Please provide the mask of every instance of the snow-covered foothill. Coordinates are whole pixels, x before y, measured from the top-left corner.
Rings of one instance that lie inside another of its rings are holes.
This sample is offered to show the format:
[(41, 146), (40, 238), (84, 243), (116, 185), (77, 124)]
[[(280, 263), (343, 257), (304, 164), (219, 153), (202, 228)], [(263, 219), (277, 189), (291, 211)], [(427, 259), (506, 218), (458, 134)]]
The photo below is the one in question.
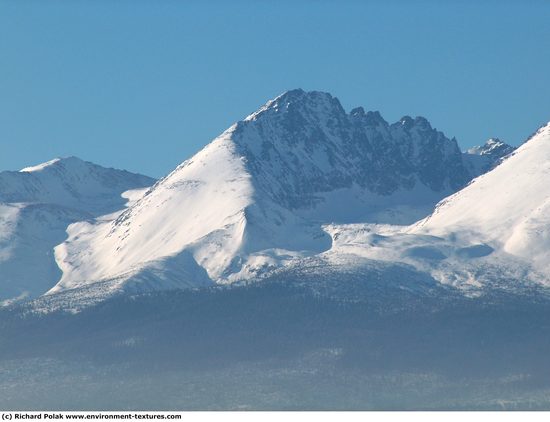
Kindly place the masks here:
[(140, 188), (151, 185), (155, 180), (148, 177), (119, 170), (106, 168), (72, 157), (54, 160), (18, 171), (10, 171), (0, 172), (0, 304), (8, 304), (18, 300), (35, 297), (46, 292), (59, 280), (61, 273), (55, 261), (53, 248), (67, 238), (66, 230), (68, 225), (77, 221), (88, 221), (105, 214), (120, 211), (128, 200), (121, 196), (126, 190)]

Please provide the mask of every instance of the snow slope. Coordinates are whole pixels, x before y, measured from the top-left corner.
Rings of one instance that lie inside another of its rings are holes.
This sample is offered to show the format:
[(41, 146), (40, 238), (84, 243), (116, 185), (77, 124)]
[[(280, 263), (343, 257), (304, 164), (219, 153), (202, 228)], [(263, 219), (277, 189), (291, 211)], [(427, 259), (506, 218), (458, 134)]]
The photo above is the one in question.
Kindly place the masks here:
[[(141, 277), (143, 272), (160, 263), (175, 259), (179, 256), (194, 256), (187, 268), (194, 268), (185, 276), (172, 281), (162, 287), (174, 287), (174, 281), (180, 287), (205, 285), (205, 278), (201, 275), (206, 270), (210, 278), (222, 281), (230, 278), (234, 273), (255, 271), (257, 266), (264, 267), (272, 261), (269, 255), (278, 256), (278, 249), (293, 250), (299, 255), (301, 250), (320, 251), (320, 247), (329, 247), (328, 237), (319, 227), (315, 228), (268, 199), (255, 200), (255, 192), (250, 176), (245, 169), (244, 160), (237, 153), (231, 138), (233, 127), (191, 159), (185, 162), (156, 185), (131, 207), (114, 220), (107, 222), (80, 222), (69, 226), (69, 240), (56, 248), (56, 259), (64, 274), (61, 281), (52, 292), (84, 285), (91, 281), (119, 278), (122, 282)], [(252, 257), (244, 269), (241, 255), (264, 251), (259, 257)]]
[(59, 279), (61, 273), (55, 262), (53, 248), (67, 237), (66, 230), (69, 224), (78, 221), (91, 219), (122, 209), (127, 200), (120, 195), (127, 190), (150, 185), (155, 181), (147, 177), (118, 170), (105, 168), (72, 157), (63, 159), (56, 159), (40, 165), (24, 169), (19, 172), (10, 171), (0, 172), (0, 303), (9, 303), (14, 300), (36, 296), (50, 289)]
[(477, 149), (477, 153), (500, 154), (494, 149), (500, 149), (504, 158), (497, 160), (500, 164), (472, 181), (468, 186), (440, 202), (431, 215), (410, 226), (367, 224), (327, 225), (325, 229), (333, 239), (332, 248), (323, 255), (336, 266), (349, 262), (359, 265), (363, 262), (385, 262), (397, 265), (405, 265), (442, 283), (459, 289), (466, 294), (477, 295), (500, 289), (510, 292), (524, 292), (550, 285), (550, 263), (548, 259), (548, 252), (550, 245), (550, 219), (549, 215), (550, 189), (547, 182), (550, 173), (550, 123), (540, 129), (533, 137), (512, 153), (502, 145), (490, 140), (483, 148)]
[[(333, 240), (322, 226), (327, 223), (351, 223), (365, 221), (392, 223), (410, 223), (429, 214), (438, 201), (466, 184), (474, 175), (469, 172), (457, 143), (431, 127), (426, 119), (405, 117), (390, 126), (377, 112), (365, 112), (361, 107), (346, 113), (337, 99), (326, 93), (295, 90), (284, 93), (229, 129), (155, 185), (141, 198), (116, 218), (79, 222), (69, 226), (69, 239), (55, 249), (56, 260), (63, 273), (60, 281), (50, 294), (103, 281), (107, 289), (136, 288), (197, 287), (215, 283), (228, 283), (260, 276), (283, 266), (288, 266), (330, 249)], [(171, 276), (174, 262), (185, 263), (177, 277)]]
[(494, 249), (526, 260), (533, 264), (535, 268), (545, 274), (550, 274), (550, 262), (547, 257), (550, 246), (550, 186), (548, 182), (550, 175), (550, 123), (538, 130), (534, 136), (520, 147), (500, 165), (490, 172), (481, 176), (464, 189), (440, 203), (434, 213), (413, 228), (412, 233), (423, 233), (460, 239), (475, 239), (488, 245)]

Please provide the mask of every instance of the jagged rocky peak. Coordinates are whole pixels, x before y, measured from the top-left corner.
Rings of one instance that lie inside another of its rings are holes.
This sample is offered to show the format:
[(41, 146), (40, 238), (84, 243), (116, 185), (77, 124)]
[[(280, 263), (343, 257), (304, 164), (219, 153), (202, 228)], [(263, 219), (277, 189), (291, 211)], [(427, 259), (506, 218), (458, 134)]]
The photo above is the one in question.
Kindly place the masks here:
[(421, 116), (418, 116), (413, 119), (411, 116), (405, 115), (397, 122), (392, 125), (394, 127), (401, 127), (405, 130), (409, 130), (413, 128), (421, 128), (427, 130), (432, 130), (432, 126), (426, 118)]
[[(244, 121), (237, 123), (236, 132), (252, 126), (257, 130), (257, 135), (263, 140), (269, 142), (275, 141), (290, 145), (306, 142), (314, 142), (321, 141), (322, 135), (329, 133), (337, 137), (344, 137), (344, 130), (349, 124), (348, 117), (338, 99), (327, 93), (315, 91), (307, 92), (300, 89), (288, 91), (268, 102), (256, 112), (248, 116)], [(245, 143), (251, 140), (240, 136), (241, 141)], [(248, 137), (256, 138), (258, 137), (247, 134)], [(317, 137), (313, 132), (317, 133)]]
[(406, 115), (407, 116), (403, 116), (398, 122), (393, 125), (395, 125), (399, 124), (401, 126), (406, 130), (408, 130), (414, 126), (414, 121), (410, 116)]
[(356, 186), (381, 195), (388, 195), (400, 189), (411, 190), (419, 183), (435, 191), (453, 191), (465, 185), (471, 178), (462, 161), (460, 150), (455, 140), (434, 129), (424, 117), (413, 118), (406, 116), (390, 126), (376, 110), (367, 112), (361, 107), (355, 108), (347, 115), (338, 99), (325, 92), (290, 90), (268, 102), (256, 112), (234, 126), (231, 136), (257, 180), (265, 179), (265, 184), (278, 201), (293, 198), (287, 204), (292, 208), (311, 205), (315, 200), (314, 196), (320, 193)]
[(362, 125), (370, 127), (378, 127), (376, 126), (388, 127), (389, 125), (387, 121), (383, 119), (379, 111), (367, 111), (366, 113), (363, 107), (358, 107), (351, 110), (349, 117), (353, 122), (357, 122)]
[(509, 155), (516, 150), (516, 147), (507, 144), (496, 138), (490, 138), (485, 144), (468, 149), (463, 155), (463, 159), (470, 172), (474, 177), (485, 173), (499, 164), (503, 158)]
[(471, 148), (466, 151), (470, 154), (477, 155), (489, 155), (497, 158), (501, 158), (513, 152), (516, 148), (502, 141), (498, 138), (490, 138), (482, 145)]
[(295, 89), (286, 92), (269, 101), (257, 111), (248, 116), (244, 121), (254, 121), (259, 119), (282, 120), (286, 120), (290, 117), (295, 117), (299, 119), (291, 121), (295, 124), (310, 122), (317, 119), (322, 116), (329, 118), (339, 117), (344, 118), (346, 114), (338, 99), (328, 93), (317, 91), (313, 91), (307, 92), (301, 89)]

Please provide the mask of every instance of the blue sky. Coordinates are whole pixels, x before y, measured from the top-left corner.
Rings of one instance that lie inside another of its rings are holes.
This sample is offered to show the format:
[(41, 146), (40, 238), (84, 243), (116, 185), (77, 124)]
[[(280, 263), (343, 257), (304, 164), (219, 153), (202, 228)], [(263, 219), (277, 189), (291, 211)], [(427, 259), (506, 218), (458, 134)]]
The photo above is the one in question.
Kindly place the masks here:
[(464, 148), (495, 136), (517, 145), (550, 117), (550, 2), (544, 1), (313, 1), (222, 1), (112, 0), (18, 1), (0, 0), (0, 170), (17, 169), (56, 157), (73, 155), (105, 165), (161, 177), (230, 125), (281, 92), (294, 88), (327, 91), (338, 97), (347, 111), (359, 104), (370, 110), (379, 110), (386, 119), (393, 122), (403, 115), (423, 115), (448, 136), (455, 136)]

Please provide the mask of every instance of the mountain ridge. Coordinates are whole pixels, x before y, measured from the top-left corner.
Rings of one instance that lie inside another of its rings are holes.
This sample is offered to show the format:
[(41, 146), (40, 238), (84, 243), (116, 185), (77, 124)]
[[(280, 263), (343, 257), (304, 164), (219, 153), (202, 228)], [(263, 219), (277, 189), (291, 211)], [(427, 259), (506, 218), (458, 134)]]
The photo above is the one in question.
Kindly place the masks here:
[[(347, 223), (361, 221), (392, 223), (411, 223), (428, 214), (437, 202), (468, 182), (474, 175), (470, 174), (457, 143), (432, 127), (426, 119), (405, 117), (393, 124), (386, 123), (379, 113), (355, 108), (348, 115), (336, 98), (327, 93), (291, 90), (269, 101), (257, 111), (236, 123), (157, 183), (140, 199), (112, 221), (74, 223), (68, 228), (69, 239), (55, 249), (56, 260), (64, 275), (50, 294), (103, 281), (113, 289), (123, 289), (125, 285), (142, 283), (150, 268), (155, 268), (160, 288), (175, 285), (162, 275), (162, 263), (183, 258), (188, 264), (189, 271), (176, 282), (182, 286), (191, 287), (195, 276), (203, 286), (206, 279), (199, 273), (205, 270), (212, 284), (228, 283), (260, 277), (274, 270), (329, 251), (334, 240), (322, 225), (336, 222)], [(146, 276), (148, 287), (155, 281)]]
[[(396, 288), (410, 289), (397, 274), (408, 273), (420, 283), (418, 287), (438, 282), (472, 293), (494, 282), (479, 271), (479, 262), (491, 269), (497, 264), (506, 269), (507, 279), (530, 269), (516, 257), (503, 258), (495, 246), (476, 238), (458, 241), (415, 231), (412, 224), (430, 215), (437, 204), (478, 180), (515, 154), (513, 148), (496, 139), (462, 153), (456, 140), (435, 129), (426, 118), (405, 116), (394, 123), (386, 122), (379, 112), (356, 107), (347, 113), (337, 99), (326, 92), (295, 90), (287, 91), (232, 126), (160, 180), (103, 167), (72, 157), (56, 159), (15, 172), (0, 172), (0, 204), (4, 202), (0, 223), (5, 233), (0, 258), (14, 252), (13, 228), (32, 236), (32, 223), (26, 231), (13, 224), (17, 215), (33, 215), (32, 220), (51, 221), (39, 236), (47, 240), (40, 248), (47, 257), (49, 272), (40, 284), (31, 295), (73, 292), (81, 303), (91, 303), (116, 293), (182, 288), (187, 289), (257, 281), (276, 273), (284, 279), (304, 271), (323, 279), (339, 272), (355, 271), (363, 277), (383, 277)], [(14, 289), (7, 301), (26, 292)]]

